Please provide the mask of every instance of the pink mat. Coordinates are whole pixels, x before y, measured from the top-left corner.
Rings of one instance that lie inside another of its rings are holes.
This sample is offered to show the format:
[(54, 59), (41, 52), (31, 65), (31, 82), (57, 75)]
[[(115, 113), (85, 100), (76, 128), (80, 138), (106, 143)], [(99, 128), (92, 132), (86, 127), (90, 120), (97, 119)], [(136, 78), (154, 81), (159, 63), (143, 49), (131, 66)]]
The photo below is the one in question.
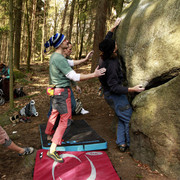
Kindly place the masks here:
[(109, 158), (105, 152), (103, 151), (88, 151), (90, 152), (85, 151), (79, 152), (80, 151), (72, 152), (58, 152), (59, 155), (63, 157), (64, 161), (64, 163), (59, 163), (55, 162), (52, 158), (47, 157), (47, 150), (42, 149), (37, 151), (34, 172), (34, 180), (88, 180), (120, 180), (120, 179), (114, 169)]

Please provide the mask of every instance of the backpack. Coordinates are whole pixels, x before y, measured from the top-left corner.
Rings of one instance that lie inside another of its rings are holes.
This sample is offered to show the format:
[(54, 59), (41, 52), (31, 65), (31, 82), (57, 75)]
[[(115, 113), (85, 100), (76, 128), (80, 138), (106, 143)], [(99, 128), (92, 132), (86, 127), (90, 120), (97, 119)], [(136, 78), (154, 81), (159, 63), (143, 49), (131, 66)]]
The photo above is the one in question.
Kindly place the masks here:
[(28, 116), (26, 117), (34, 116), (38, 116), (38, 112), (36, 110), (35, 105), (35, 101), (33, 100), (32, 99), (29, 103), (20, 110), (20, 115), (23, 116)]
[(22, 97), (26, 95), (23, 91), (23, 87), (15, 89), (14, 90), (14, 98)]

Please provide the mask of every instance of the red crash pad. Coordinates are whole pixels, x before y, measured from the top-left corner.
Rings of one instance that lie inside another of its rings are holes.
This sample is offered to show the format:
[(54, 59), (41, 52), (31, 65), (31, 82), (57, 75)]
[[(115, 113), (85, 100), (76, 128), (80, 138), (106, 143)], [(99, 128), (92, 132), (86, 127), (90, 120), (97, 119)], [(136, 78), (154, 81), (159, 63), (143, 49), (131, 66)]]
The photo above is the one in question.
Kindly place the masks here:
[(85, 151), (79, 152), (81, 151), (71, 152), (73, 151), (67, 152), (58, 152), (59, 155), (63, 157), (64, 161), (64, 163), (59, 163), (55, 162), (52, 158), (47, 157), (47, 150), (42, 149), (37, 151), (34, 171), (34, 175), (33, 179), (36, 180), (120, 180), (120, 179), (112, 165), (110, 160), (106, 153), (103, 151), (88, 151), (90, 152)]

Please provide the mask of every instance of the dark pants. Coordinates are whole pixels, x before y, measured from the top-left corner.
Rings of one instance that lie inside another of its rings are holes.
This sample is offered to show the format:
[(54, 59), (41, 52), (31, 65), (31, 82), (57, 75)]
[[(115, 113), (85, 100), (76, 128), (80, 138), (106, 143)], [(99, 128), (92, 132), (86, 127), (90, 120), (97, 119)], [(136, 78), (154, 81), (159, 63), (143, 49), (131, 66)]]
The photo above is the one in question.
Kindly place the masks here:
[(117, 136), (116, 144), (119, 145), (127, 144), (128, 146), (130, 145), (129, 128), (129, 124), (131, 117), (132, 113), (132, 109), (130, 105), (126, 96), (127, 95), (122, 94), (122, 95), (111, 94), (110, 92), (105, 92), (104, 95), (104, 97), (106, 101), (110, 106), (112, 108), (113, 108), (118, 118)]
[(4, 94), (5, 100), (8, 101), (9, 101), (9, 79), (5, 78), (7, 79), (2, 79), (2, 81), (0, 83), (0, 89), (2, 89)]

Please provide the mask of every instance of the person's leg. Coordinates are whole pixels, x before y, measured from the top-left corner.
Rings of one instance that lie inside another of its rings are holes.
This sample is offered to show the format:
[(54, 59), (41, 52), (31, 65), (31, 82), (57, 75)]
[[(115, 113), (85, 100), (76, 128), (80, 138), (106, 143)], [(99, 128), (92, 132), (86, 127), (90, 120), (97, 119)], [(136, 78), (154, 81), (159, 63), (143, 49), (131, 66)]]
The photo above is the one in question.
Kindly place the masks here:
[(11, 150), (18, 152), (19, 156), (28, 155), (33, 153), (34, 152), (34, 148), (30, 147), (23, 148), (17, 145), (12, 141), (10, 140), (6, 140), (4, 146)]
[[(116, 114), (118, 118), (117, 136), (116, 144), (121, 147), (121, 146), (124, 147), (127, 145), (125, 143), (127, 142), (128, 147), (130, 142), (129, 137), (129, 122), (131, 117), (132, 111), (132, 109), (130, 105), (126, 96), (127, 95), (113, 95), (107, 92), (104, 95), (106, 101), (110, 106), (110, 107), (114, 109)], [(122, 151), (124, 151), (123, 149)]]
[(47, 117), (48, 115), (48, 119), (49, 118), (51, 114), (52, 110), (52, 97), (50, 97), (50, 107), (48, 113)]
[(0, 144), (1, 144), (5, 147), (11, 150), (15, 151), (19, 153), (19, 155), (23, 155), (30, 154), (34, 151), (34, 148), (30, 147), (24, 148), (22, 148), (14, 143), (9, 137), (4, 129), (0, 126)]
[(53, 128), (56, 120), (59, 113), (56, 109), (53, 109), (50, 116), (48, 121), (47, 124), (45, 132), (45, 134), (49, 135), (53, 135), (54, 131)]
[[(62, 163), (63, 162), (63, 158), (60, 157), (56, 151), (57, 145), (61, 145), (62, 141), (62, 138), (65, 131), (67, 127), (68, 118), (69, 119), (70, 119), (72, 115), (71, 106), (71, 99), (70, 97), (71, 93), (70, 89), (66, 89), (62, 90), (60, 89), (58, 90), (62, 92), (61, 93), (62, 94), (58, 96), (54, 99), (53, 104), (53, 110), (56, 109), (57, 109), (58, 115), (60, 112), (60, 119), (58, 127), (56, 129), (52, 139), (52, 143), (50, 147), (50, 149), (47, 153), (47, 156), (53, 159), (58, 162)], [(50, 118), (51, 118), (53, 111), (52, 112)], [(53, 125), (54, 127), (54, 124)]]
[[(68, 98), (64, 101), (66, 101), (64, 105), (66, 106), (66, 110), (67, 110), (65, 113), (61, 112), (60, 115), (60, 120), (57, 128), (56, 129), (56, 130), (53, 136), (52, 143), (53, 141), (56, 145), (57, 144), (61, 145), (63, 135), (67, 127), (68, 119), (70, 119), (72, 114), (70, 113), (72, 113), (71, 109), (71, 105), (70, 92), (68, 94)], [(64, 109), (63, 107), (63, 103), (62, 105), (62, 109)]]
[(121, 121), (120, 117), (118, 121), (117, 131), (117, 135), (116, 144), (119, 145), (125, 145), (125, 126), (123, 121)]
[[(120, 127), (118, 122), (117, 137), (117, 142), (116, 140), (117, 145), (122, 145), (126, 144), (128, 147), (130, 143), (129, 132), (129, 124), (131, 117), (132, 113), (132, 109), (130, 105), (126, 96), (127, 95), (121, 95), (118, 102), (117, 101), (116, 108), (116, 113), (119, 119), (123, 124), (123, 126), (121, 124)], [(123, 135), (122, 132), (122, 130), (123, 131)], [(123, 130), (122, 129), (123, 127)]]
[(75, 115), (77, 113), (75, 111), (76, 107), (76, 103), (75, 99), (74, 94), (71, 88), (70, 87), (71, 93), (71, 104), (72, 114)]
[(19, 153), (24, 153), (24, 149), (18, 146), (12, 141), (11, 141), (10, 145), (6, 146), (8, 149), (15, 151)]
[(4, 79), (2, 82), (3, 90), (6, 102), (7, 101), (9, 101), (9, 79)]

